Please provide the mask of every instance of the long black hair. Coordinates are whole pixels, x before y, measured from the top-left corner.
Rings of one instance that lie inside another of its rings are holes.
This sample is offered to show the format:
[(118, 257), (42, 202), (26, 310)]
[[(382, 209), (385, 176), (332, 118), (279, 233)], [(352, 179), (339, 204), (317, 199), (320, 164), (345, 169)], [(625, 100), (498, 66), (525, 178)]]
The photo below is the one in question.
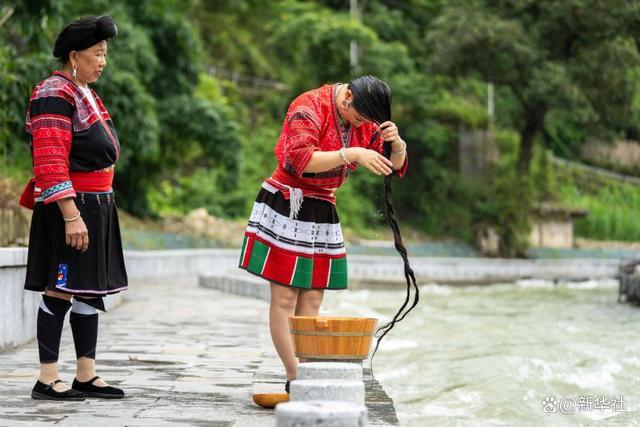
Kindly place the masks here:
[(382, 80), (374, 76), (366, 75), (350, 81), (347, 88), (353, 93), (353, 106), (364, 118), (375, 123), (380, 124), (391, 119), (391, 101), (392, 99), (390, 87)]
[[(392, 200), (392, 180), (393, 174), (384, 177), (384, 199), (386, 220), (393, 233), (395, 248), (402, 258), (404, 265), (404, 274), (407, 286), (405, 300), (390, 322), (376, 330), (377, 341), (370, 360), (373, 360), (381, 341), (393, 328), (395, 324), (403, 320), (410, 311), (419, 303), (419, 289), (417, 285), (415, 275), (409, 263), (407, 251), (403, 243), (398, 222)], [(363, 76), (351, 81), (347, 87), (353, 92), (353, 106), (365, 118), (379, 125), (391, 119), (391, 90), (385, 82), (374, 76)], [(383, 146), (384, 156), (390, 159), (391, 153), (391, 142), (385, 142)], [(415, 292), (412, 303), (409, 307), (412, 288)]]

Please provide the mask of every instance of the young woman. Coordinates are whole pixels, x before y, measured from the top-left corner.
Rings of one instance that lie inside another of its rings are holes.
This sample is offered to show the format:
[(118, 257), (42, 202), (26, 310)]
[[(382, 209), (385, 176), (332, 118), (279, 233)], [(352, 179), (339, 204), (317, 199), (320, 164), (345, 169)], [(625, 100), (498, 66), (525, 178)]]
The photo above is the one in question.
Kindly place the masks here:
[[(112, 187), (115, 165), (120, 153), (120, 146), (114, 125), (100, 98), (89, 86), (98, 79), (106, 66), (107, 40), (117, 34), (116, 24), (109, 16), (82, 18), (66, 26), (56, 39), (53, 55), (61, 61), (61, 68), (36, 86), (29, 101), (26, 124), (33, 160), (34, 176), (21, 199), (22, 204), (33, 209), (25, 289), (43, 293), (38, 314), (37, 333), (40, 361), (40, 375), (32, 392), (33, 399), (64, 400), (84, 400), (85, 396), (107, 398), (123, 398), (123, 390), (112, 387), (95, 374), (95, 361), (98, 327), (98, 310), (104, 311), (102, 296), (125, 290), (128, 282), (124, 264), (117, 212)], [(69, 309), (77, 359), (77, 373), (71, 389), (58, 378), (58, 356), (64, 319)]]
[[(245, 235), (240, 262), (240, 267), (269, 281), (271, 293), (270, 316), (270, 329), (273, 342), (286, 370), (287, 378), (285, 389), (288, 394), (289, 382), (297, 377), (297, 364), (287, 318), (292, 315), (317, 316), (322, 301), (324, 289), (347, 289), (347, 266), (344, 242), (336, 208), (335, 190), (343, 184), (350, 172), (360, 165), (377, 175), (404, 174), (407, 166), (406, 145), (400, 136), (396, 125), (390, 121), (391, 93), (387, 84), (374, 76), (362, 76), (346, 84), (326, 85), (299, 95), (290, 105), (275, 149), (278, 165), (271, 177), (265, 180), (255, 202)], [(383, 141), (388, 141), (393, 145), (389, 160), (382, 155)]]

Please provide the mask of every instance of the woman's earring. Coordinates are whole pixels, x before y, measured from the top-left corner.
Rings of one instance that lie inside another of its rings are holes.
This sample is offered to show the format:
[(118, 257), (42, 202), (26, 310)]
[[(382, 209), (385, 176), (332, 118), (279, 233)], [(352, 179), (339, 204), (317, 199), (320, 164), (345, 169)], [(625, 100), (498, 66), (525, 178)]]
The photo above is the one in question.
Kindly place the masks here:
[(77, 68), (75, 67), (73, 67), (73, 71), (72, 75), (75, 80), (77, 77)]
[(348, 101), (344, 100), (343, 100), (341, 105), (343, 109), (347, 109), (349, 107), (350, 103)]

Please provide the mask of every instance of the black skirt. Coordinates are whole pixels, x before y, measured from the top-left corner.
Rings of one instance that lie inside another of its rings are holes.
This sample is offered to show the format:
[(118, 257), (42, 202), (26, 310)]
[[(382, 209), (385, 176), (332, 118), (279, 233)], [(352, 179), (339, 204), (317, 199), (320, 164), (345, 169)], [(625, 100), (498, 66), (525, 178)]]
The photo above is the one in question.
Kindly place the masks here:
[(124, 261), (117, 210), (113, 193), (77, 193), (76, 204), (88, 229), (89, 243), (88, 250), (84, 253), (65, 244), (65, 227), (61, 212), (56, 202), (45, 206), (42, 202), (36, 202), (33, 213), (30, 234), (25, 289), (33, 291), (43, 292), (47, 289), (83, 296), (100, 296), (119, 292), (127, 288), (128, 282)]

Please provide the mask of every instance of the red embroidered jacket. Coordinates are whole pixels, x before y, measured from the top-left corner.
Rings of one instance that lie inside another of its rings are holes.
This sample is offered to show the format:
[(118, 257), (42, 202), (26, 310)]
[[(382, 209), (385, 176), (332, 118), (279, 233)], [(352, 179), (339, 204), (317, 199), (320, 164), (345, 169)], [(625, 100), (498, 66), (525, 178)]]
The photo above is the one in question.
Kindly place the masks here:
[[(304, 197), (314, 197), (335, 203), (335, 190), (344, 183), (350, 171), (357, 168), (356, 164), (342, 165), (328, 171), (316, 173), (307, 173), (303, 172), (315, 151), (334, 151), (344, 147), (361, 147), (376, 150), (382, 154), (383, 144), (379, 127), (373, 123), (364, 123), (358, 127), (348, 126), (346, 141), (343, 141), (341, 127), (334, 100), (334, 85), (325, 85), (319, 88), (301, 94), (290, 104), (279, 139), (274, 150), (278, 161), (278, 165), (272, 176), (265, 181), (281, 190), (285, 198), (289, 198), (289, 188), (300, 188)], [(394, 173), (402, 177), (407, 169), (407, 159), (403, 167)]]
[(32, 92), (26, 116), (26, 125), (25, 129), (29, 136), (35, 178), (31, 180), (21, 199), (21, 203), (32, 205), (34, 197), (48, 204), (66, 197), (75, 197), (77, 191), (110, 191), (114, 173), (114, 167), (119, 155), (120, 145), (112, 120), (100, 99), (95, 92), (91, 91), (98, 107), (99, 111), (95, 111), (87, 97), (68, 75), (55, 71), (52, 76), (39, 83)]

